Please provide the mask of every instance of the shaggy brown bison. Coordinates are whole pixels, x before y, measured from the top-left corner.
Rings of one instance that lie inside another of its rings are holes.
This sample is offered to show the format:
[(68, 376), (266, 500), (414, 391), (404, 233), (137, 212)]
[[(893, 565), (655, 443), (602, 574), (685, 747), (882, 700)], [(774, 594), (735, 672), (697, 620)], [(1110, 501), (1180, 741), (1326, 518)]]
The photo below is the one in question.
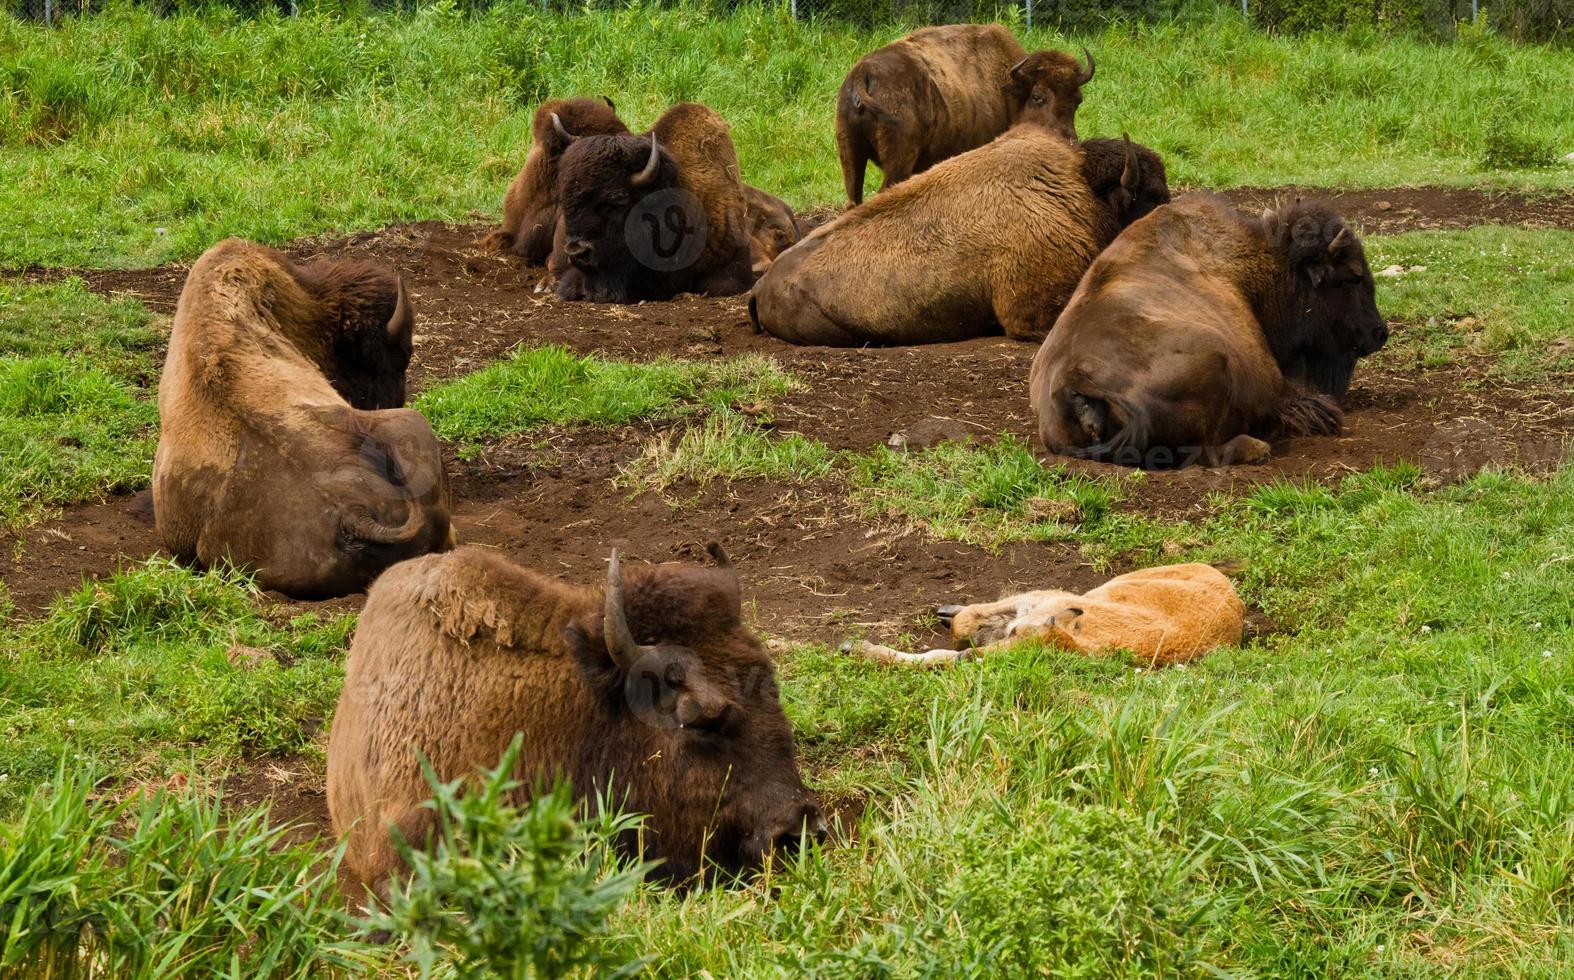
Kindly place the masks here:
[(755, 187), (745, 184), (743, 190), (745, 199), (747, 228), (750, 244), (752, 272), (758, 277), (781, 254), (797, 242), (800, 237), (797, 219), (788, 205), (777, 197)]
[(483, 237), (480, 247), (515, 252), (530, 266), (544, 266), (551, 252), (558, 215), (556, 184), (559, 158), (575, 136), (627, 133), (629, 128), (618, 118), (612, 101), (603, 97), (548, 100), (537, 109), (532, 122), (532, 145), (521, 170), (508, 188), (504, 202), (502, 227)]
[[(749, 308), (757, 328), (791, 343), (836, 346), (933, 343), (959, 340), (999, 330), (1016, 339), (1042, 339), (1071, 295), (1082, 273), (1125, 224), (1169, 199), (1162, 163), (1152, 151), (1117, 140), (1089, 140), (1078, 147), (1037, 126), (1021, 125), (987, 145), (947, 161), (821, 226), (781, 256), (755, 285)], [(1111, 183), (1104, 176), (1112, 167), (1119, 175)], [(1098, 192), (1088, 183), (1090, 175), (1100, 180)]]
[(343, 865), (352, 880), (380, 901), (401, 864), (389, 829), (420, 847), (434, 829), (429, 790), (415, 752), (424, 754), (440, 779), (453, 780), (494, 765), (518, 731), (525, 735), (518, 776), (528, 789), (566, 778), (582, 800), (611, 799), (627, 811), (648, 814), (641, 835), (645, 856), (663, 861), (657, 873), (676, 883), (692, 878), (708, 865), (727, 871), (752, 870), (772, 851), (824, 833), (817, 803), (799, 778), (790, 726), (780, 706), (771, 660), (741, 619), (739, 579), (719, 547), (711, 547), (722, 568), (674, 565), (622, 568), (614, 550), (605, 591), (568, 585), (521, 568), (491, 551), (468, 547), (402, 564), (388, 571), (371, 589), (351, 647), (327, 752), (328, 805), (336, 832), (349, 837)]
[(684, 291), (729, 296), (746, 291), (753, 282), (750, 238), (747, 229), (748, 206), (727, 124), (713, 109), (687, 102), (670, 108), (647, 135), (592, 136), (575, 139), (561, 157), (557, 188), (562, 215), (559, 243), (549, 264), (559, 272), (557, 293), (562, 299), (622, 303), (669, 298)]
[(920, 29), (863, 57), (845, 77), (837, 101), (836, 138), (847, 197), (852, 204), (862, 203), (866, 164), (872, 161), (884, 171), (883, 191), (951, 157), (983, 145), (1005, 131), (1023, 114), (1070, 140), (1076, 140), (1074, 116), (1081, 99), (1080, 88), (1094, 75), (1091, 55), (1084, 70), (1072, 56), (1051, 50), (1028, 55), (1008, 29), (998, 25), (950, 25)]
[(862, 641), (850, 648), (875, 661), (905, 666), (928, 666), (951, 663), (967, 657), (1002, 652), (1026, 640), (1063, 649), (1099, 655), (1126, 649), (1152, 666), (1187, 662), (1221, 646), (1240, 644), (1244, 628), (1244, 605), (1225, 573), (1213, 565), (1191, 563), (1146, 569), (1119, 576), (1084, 594), (1050, 589), (1019, 594), (992, 603), (942, 607), (937, 611), (961, 649), (910, 653)]
[(401, 408), (414, 320), (399, 277), (384, 268), (358, 263), (322, 262), (298, 266), (272, 249), (231, 238), (209, 249), (191, 269), (179, 300), (159, 389), (160, 432), (152, 482), (155, 521), (164, 545), (177, 558), (207, 566), (226, 562), (254, 572), (260, 585), (302, 598), (337, 596), (360, 590), (389, 564), (452, 545), (448, 490), (437, 439), (421, 414)]
[(1361, 244), (1349, 226), (1324, 204), (1295, 202), (1252, 219), (1214, 197), (1195, 194), (1158, 210), (1127, 229), (1094, 263), (1032, 363), (1029, 396), (1048, 451), (1152, 468), (1259, 461), (1270, 453), (1264, 440), (1281, 435), (1335, 433), (1342, 424), (1337, 399), (1346, 392), (1357, 359), (1382, 348), (1388, 332), (1374, 301), (1374, 284)]

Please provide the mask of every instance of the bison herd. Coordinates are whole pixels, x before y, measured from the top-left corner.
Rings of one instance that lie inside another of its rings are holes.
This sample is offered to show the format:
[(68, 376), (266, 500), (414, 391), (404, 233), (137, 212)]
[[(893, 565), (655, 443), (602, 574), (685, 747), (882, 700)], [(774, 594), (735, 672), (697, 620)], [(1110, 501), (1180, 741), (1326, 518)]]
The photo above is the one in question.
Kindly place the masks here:
[[(727, 123), (703, 104), (674, 105), (645, 133), (632, 132), (607, 98), (552, 99), (535, 111), (532, 148), (504, 200), (502, 225), (480, 243), (549, 270), (561, 300), (628, 304), (686, 293), (745, 294), (754, 327), (788, 343), (843, 346), (939, 343), (995, 332), (1040, 344), (1029, 375), (1030, 407), (1047, 452), (1150, 468), (1259, 461), (1278, 434), (1337, 432), (1354, 364), (1387, 340), (1358, 236), (1325, 205), (1297, 201), (1251, 216), (1206, 193), (1172, 200), (1160, 156), (1125, 137), (1079, 139), (1074, 115), (1096, 70), (1091, 53), (1028, 52), (1001, 26), (922, 29), (859, 60), (836, 95), (836, 141), (850, 208), (812, 230), (780, 200), (743, 182)], [(420, 845), (434, 830), (417, 748), (445, 780), (491, 765), (522, 730), (521, 780), (530, 788), (566, 776), (585, 800), (609, 800), (649, 815), (636, 846), (681, 882), (709, 867), (743, 871), (824, 828), (814, 798), (801, 781), (769, 658), (742, 618), (739, 576), (718, 546), (715, 567), (623, 565), (614, 551), (604, 588), (567, 585), (456, 541), (440, 446), (425, 418), (403, 406), (415, 315), (399, 276), (379, 266), (341, 261), (301, 264), (260, 245), (228, 239), (193, 266), (179, 300), (159, 395), (161, 429), (152, 482), (156, 528), (170, 553), (195, 565), (234, 564), (293, 597), (328, 597), (368, 589), (329, 743), (329, 802), (335, 829), (348, 837), (345, 870), (371, 903), (384, 896), (400, 863), (393, 834)], [(1179, 566), (1117, 580), (1084, 596), (1049, 591), (953, 612), (959, 642), (990, 649), (1027, 635), (1074, 650), (1140, 649), (1160, 664), (1240, 640), (1242, 606), (1225, 578), (1209, 566)], [(953, 661), (955, 651), (913, 655), (866, 645), (863, 653), (892, 662)], [(885, 172), (881, 193), (862, 201), (867, 164)]]

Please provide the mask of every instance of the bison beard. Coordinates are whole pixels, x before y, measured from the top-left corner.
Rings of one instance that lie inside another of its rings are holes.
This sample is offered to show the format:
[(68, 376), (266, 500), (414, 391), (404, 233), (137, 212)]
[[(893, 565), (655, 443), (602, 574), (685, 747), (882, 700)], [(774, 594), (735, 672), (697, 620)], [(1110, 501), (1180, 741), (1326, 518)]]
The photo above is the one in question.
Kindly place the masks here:
[(1037, 354), (1030, 373), (1030, 398), (1047, 451), (1149, 468), (1259, 462), (1269, 455), (1268, 438), (1338, 433), (1343, 421), (1336, 399), (1345, 394), (1356, 360), (1383, 347), (1388, 331), (1376, 307), (1373, 281), (1359, 240), (1325, 204), (1295, 202), (1251, 220), (1218, 199), (1199, 194), (1158, 210), (1129, 227), (1095, 262)]
[(562, 216), (550, 266), (559, 276), (557, 292), (561, 299), (619, 303), (666, 299), (684, 291), (730, 296), (747, 290), (753, 281), (747, 200), (727, 126), (715, 112), (701, 105), (686, 102), (669, 109), (646, 136), (594, 136), (575, 139), (562, 156), (557, 187)]
[(180, 297), (159, 390), (160, 434), (152, 482), (155, 521), (164, 546), (178, 559), (207, 566), (226, 562), (254, 572), (260, 585), (300, 598), (330, 597), (357, 591), (391, 563), (451, 545), (448, 490), (437, 440), (423, 417), (402, 407), (405, 369), (410, 356), (413, 316), (398, 277), (380, 268), (342, 262), (297, 266), (272, 249), (233, 239), (212, 247), (192, 268)]
[(431, 795), (413, 754), (420, 749), (440, 779), (457, 779), (494, 764), (517, 732), (523, 732), (520, 801), (534, 788), (566, 777), (586, 805), (605, 797), (629, 812), (649, 813), (641, 834), (646, 856), (663, 861), (657, 873), (674, 883), (692, 879), (708, 863), (725, 872), (754, 869), (774, 850), (823, 833), (817, 805), (798, 775), (789, 725), (780, 707), (772, 665), (757, 640), (742, 624), (738, 577), (718, 548), (719, 568), (670, 565), (624, 569), (614, 551), (604, 592), (570, 586), (529, 572), (488, 551), (467, 548), (402, 564), (386, 573), (371, 590), (353, 641), (328, 748), (328, 804), (336, 832), (348, 835), (344, 866), (351, 880), (381, 901), (400, 866), (390, 827), (418, 846), (428, 842), (432, 812), (422, 805)]
[(1013, 338), (1038, 340), (1048, 331), (1087, 266), (1127, 222), (1169, 200), (1162, 163), (1152, 151), (1123, 141), (1091, 140), (1076, 147), (1042, 128), (1025, 123), (983, 147), (947, 161), (835, 219), (784, 253), (757, 283), (750, 297), (750, 314), (758, 328), (791, 343), (836, 346), (933, 343), (960, 340), (1002, 329)]

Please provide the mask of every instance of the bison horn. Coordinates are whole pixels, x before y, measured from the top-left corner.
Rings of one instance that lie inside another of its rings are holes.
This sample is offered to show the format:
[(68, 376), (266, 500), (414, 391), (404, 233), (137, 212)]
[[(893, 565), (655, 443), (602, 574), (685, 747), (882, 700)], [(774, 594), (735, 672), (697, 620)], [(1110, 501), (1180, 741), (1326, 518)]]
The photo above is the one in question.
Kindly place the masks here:
[(619, 553), (615, 548), (611, 555), (605, 599), (604, 618), (604, 629), (607, 652), (612, 661), (624, 669), (630, 669), (638, 658), (641, 648), (632, 635), (625, 614)]
[(1089, 50), (1083, 45), (1083, 49), (1086, 59), (1086, 67), (1082, 74), (1080, 74), (1077, 80), (1079, 86), (1088, 83), (1094, 77), (1095, 69), (1095, 61)]
[(660, 163), (660, 146), (654, 131), (651, 135), (651, 151), (647, 162), (642, 170), (633, 176), (631, 180), (631, 185), (636, 188), (642, 188), (652, 183), (656, 177)]
[(567, 144), (573, 143), (577, 138), (574, 134), (570, 133), (563, 124), (558, 114), (554, 112), (550, 114), (554, 130), (558, 136)]
[(1140, 181), (1139, 163), (1128, 134), (1123, 133), (1124, 149), (1124, 166), (1120, 181), (1121, 187), (1131, 193), (1135, 194)]
[(1020, 60), (1011, 67), (1008, 74), (1013, 79), (1020, 81), (1027, 81), (1022, 75), (1021, 71), (1029, 59), (1030, 55)]
[(616, 111), (616, 107), (614, 102), (608, 95), (603, 94), (599, 97), (605, 102), (609, 109)]
[(397, 280), (397, 291), (395, 308), (386, 325), (387, 332), (391, 338), (398, 338), (407, 330), (410, 320), (406, 291), (401, 276)]
[(1336, 256), (1348, 239), (1348, 235), (1349, 231), (1348, 227), (1342, 227), (1338, 233), (1330, 242), (1327, 248), (1329, 256)]
[(706, 547), (708, 552), (718, 567), (725, 569), (733, 569), (734, 565), (728, 554), (719, 542), (710, 542)]

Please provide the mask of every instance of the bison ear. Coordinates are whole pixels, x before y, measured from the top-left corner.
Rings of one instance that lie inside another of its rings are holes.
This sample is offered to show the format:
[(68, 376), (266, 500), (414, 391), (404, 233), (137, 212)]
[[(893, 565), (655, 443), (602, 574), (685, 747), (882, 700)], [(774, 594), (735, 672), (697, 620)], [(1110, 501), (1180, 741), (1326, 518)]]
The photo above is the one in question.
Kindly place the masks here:
[(599, 638), (592, 638), (578, 622), (570, 622), (563, 627), (562, 632), (565, 643), (586, 686), (603, 697), (611, 697), (621, 690), (624, 679), (624, 671), (609, 655), (605, 645)]

